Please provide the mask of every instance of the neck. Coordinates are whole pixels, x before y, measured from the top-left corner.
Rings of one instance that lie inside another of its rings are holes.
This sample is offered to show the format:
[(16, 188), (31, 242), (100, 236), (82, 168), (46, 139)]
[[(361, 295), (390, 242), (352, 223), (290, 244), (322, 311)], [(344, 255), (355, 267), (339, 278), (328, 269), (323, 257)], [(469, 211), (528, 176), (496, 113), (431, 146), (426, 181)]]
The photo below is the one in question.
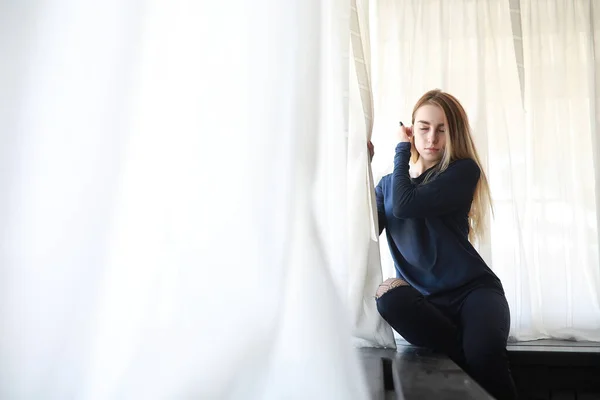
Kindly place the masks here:
[(419, 157), (416, 163), (411, 166), (411, 174), (413, 177), (417, 177), (430, 168), (436, 165), (438, 163), (429, 161), (427, 161), (422, 158), (424, 157)]

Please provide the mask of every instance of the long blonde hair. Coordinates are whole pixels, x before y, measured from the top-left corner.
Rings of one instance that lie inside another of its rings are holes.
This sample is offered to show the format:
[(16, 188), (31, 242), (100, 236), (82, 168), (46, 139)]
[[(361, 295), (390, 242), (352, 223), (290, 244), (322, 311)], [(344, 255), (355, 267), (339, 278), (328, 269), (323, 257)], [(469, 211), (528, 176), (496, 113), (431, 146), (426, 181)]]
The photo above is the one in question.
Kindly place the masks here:
[[(446, 170), (451, 162), (461, 159), (471, 159), (475, 161), (481, 172), (475, 191), (469, 214), (469, 238), (472, 242), (476, 238), (482, 239), (486, 230), (486, 220), (488, 211), (493, 209), (488, 181), (477, 152), (472, 136), (470, 126), (466, 112), (458, 100), (453, 96), (440, 90), (431, 90), (423, 95), (415, 104), (412, 115), (412, 125), (414, 125), (417, 110), (424, 105), (430, 104), (440, 107), (443, 111), (448, 122), (445, 149), (442, 159), (438, 164), (424, 180), (425, 183), (432, 177)], [(411, 160), (414, 164), (418, 159), (419, 155), (414, 145), (413, 139), (410, 139), (413, 145), (411, 149)]]

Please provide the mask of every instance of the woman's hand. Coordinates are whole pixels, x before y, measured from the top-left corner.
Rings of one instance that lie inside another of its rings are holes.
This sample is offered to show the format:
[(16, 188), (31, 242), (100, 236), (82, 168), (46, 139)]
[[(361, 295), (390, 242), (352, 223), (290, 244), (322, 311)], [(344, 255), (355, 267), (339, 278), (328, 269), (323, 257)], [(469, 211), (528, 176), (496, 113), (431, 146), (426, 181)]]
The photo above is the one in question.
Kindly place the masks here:
[(400, 122), (400, 126), (397, 134), (399, 142), (410, 142), (410, 140), (412, 136), (412, 127), (407, 127), (402, 124), (402, 122)]
[(372, 161), (373, 158), (375, 153), (374, 152), (374, 146), (371, 141), (368, 141), (369, 160), (370, 161)]

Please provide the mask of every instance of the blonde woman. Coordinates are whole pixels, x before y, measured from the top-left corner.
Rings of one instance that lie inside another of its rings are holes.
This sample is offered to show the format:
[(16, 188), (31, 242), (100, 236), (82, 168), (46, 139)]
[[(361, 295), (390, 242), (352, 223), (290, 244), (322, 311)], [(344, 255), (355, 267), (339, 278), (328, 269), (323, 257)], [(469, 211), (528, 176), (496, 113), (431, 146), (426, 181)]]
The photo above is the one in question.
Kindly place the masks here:
[(391, 253), (395, 263), (396, 277), (386, 280), (379, 288), (376, 295), (378, 309), (383, 318), (410, 343), (446, 353), (493, 396), (499, 399), (513, 399), (517, 397), (508, 362), (506, 348), (510, 325), (510, 313), (501, 282), (476, 251), (470, 241), (483, 232), (485, 216), (491, 205), (488, 183), (473, 142), (466, 112), (457, 99), (448, 93), (436, 90), (425, 94), (414, 107), (411, 127), (400, 126), (393, 173), (382, 178), (376, 189), (380, 234), (385, 229)]

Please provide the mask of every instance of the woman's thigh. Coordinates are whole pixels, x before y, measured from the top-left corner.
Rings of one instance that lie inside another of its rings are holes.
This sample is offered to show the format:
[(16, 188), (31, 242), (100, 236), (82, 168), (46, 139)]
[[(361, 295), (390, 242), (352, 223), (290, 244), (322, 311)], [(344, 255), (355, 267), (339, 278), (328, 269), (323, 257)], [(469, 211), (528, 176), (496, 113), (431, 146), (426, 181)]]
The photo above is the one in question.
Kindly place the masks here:
[(422, 294), (412, 287), (407, 285), (401, 285), (385, 291), (376, 301), (378, 309), (383, 318), (405, 339), (413, 345), (427, 347), (447, 354), (453, 358), (460, 357), (460, 343), (458, 339), (458, 328), (442, 310), (427, 300)]
[(475, 290), (466, 297), (460, 310), (460, 320), (462, 335), (462, 347), (467, 371), (487, 390), (497, 398), (516, 399), (516, 390), (511, 374), (506, 348), (510, 325), (510, 312), (505, 296), (501, 291), (494, 289), (481, 288)]
[(479, 288), (470, 293), (464, 300), (460, 310), (459, 317), (462, 334), (463, 347), (472, 348), (471, 352), (484, 355), (489, 352), (502, 350), (506, 348), (510, 327), (510, 310), (504, 294), (500, 290), (489, 288)]

